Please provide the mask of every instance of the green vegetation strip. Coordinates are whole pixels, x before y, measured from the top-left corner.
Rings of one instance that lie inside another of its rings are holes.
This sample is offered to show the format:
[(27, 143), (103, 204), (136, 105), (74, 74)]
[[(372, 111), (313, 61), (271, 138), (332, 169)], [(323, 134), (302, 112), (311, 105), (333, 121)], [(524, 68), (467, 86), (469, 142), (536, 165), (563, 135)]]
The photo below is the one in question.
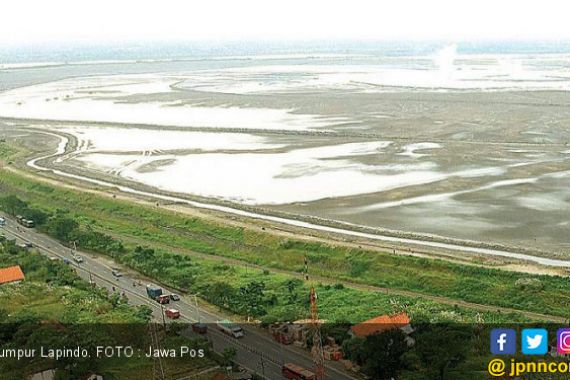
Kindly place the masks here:
[[(96, 345), (124, 345), (128, 343), (148, 347), (147, 325), (152, 311), (146, 306), (133, 307), (127, 303), (127, 299), (116, 293), (109, 294), (104, 288), (94, 288), (80, 278), (70, 267), (59, 260), (51, 260), (33, 251), (23, 249), (0, 235), (0, 268), (19, 264), (26, 276), (22, 283), (0, 285), (0, 351), (15, 348), (35, 349), (39, 354), (40, 348), (81, 347), (93, 352)], [(129, 358), (97, 358), (93, 355), (89, 357), (74, 358), (71, 366), (70, 359), (56, 360), (40, 357), (38, 353), (33, 359), (12, 360), (7, 357), (0, 361), (0, 379), (24, 379), (36, 372), (47, 369), (57, 369), (57, 379), (78, 379), (93, 371), (103, 374), (106, 379), (145, 379), (150, 375), (153, 365), (152, 359), (136, 356)], [(184, 358), (174, 358), (163, 361), (168, 372), (173, 372), (169, 378), (174, 378), (174, 371), (179, 374), (197, 373), (216, 364), (209, 349), (206, 357), (198, 359)], [(193, 346), (196, 342), (171, 334), (163, 342), (163, 347)]]
[[(292, 276), (251, 270), (244, 267), (220, 264), (219, 260), (195, 259), (187, 255), (169, 252), (164, 246), (196, 252), (282, 270), (301, 272), (305, 255), (309, 258), (312, 274), (363, 284), (417, 292), (477, 303), (561, 316), (569, 315), (570, 307), (570, 285), (561, 277), (531, 275), (450, 263), (444, 261), (401, 256), (344, 247), (337, 247), (295, 239), (286, 239), (263, 231), (222, 224), (204, 219), (187, 217), (181, 214), (158, 208), (50, 186), (7, 171), (0, 171), (0, 191), (4, 196), (0, 208), (11, 214), (19, 213), (37, 221), (42, 230), (64, 241), (76, 240), (85, 249), (107, 254), (161, 282), (200, 293), (211, 302), (235, 312), (270, 319), (288, 319), (306, 316), (307, 288), (302, 282), (291, 286)], [(404, 307), (413, 314), (437, 320), (472, 320), (475, 312), (409, 297), (391, 297), (375, 292), (339, 287), (321, 286), (319, 299), (323, 317), (332, 320), (349, 320), (353, 322)], [(256, 285), (262, 287), (263, 305), (243, 305), (236, 294), (255, 290)], [(515, 317), (497, 313), (484, 313), (487, 321), (508, 320)], [(120, 241), (109, 235), (136, 239), (141, 247)], [(6, 198), (11, 193), (28, 203), (18, 203), (14, 199)], [(217, 298), (215, 294), (231, 294), (230, 300)]]

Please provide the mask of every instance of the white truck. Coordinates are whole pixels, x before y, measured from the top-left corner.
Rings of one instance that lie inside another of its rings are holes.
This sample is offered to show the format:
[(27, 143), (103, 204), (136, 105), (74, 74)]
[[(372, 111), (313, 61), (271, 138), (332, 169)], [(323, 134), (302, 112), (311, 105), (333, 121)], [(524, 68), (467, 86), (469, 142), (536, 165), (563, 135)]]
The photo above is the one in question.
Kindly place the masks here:
[(233, 337), (237, 339), (244, 337), (244, 332), (242, 328), (238, 325), (228, 320), (222, 320), (217, 322), (217, 327), (224, 333)]

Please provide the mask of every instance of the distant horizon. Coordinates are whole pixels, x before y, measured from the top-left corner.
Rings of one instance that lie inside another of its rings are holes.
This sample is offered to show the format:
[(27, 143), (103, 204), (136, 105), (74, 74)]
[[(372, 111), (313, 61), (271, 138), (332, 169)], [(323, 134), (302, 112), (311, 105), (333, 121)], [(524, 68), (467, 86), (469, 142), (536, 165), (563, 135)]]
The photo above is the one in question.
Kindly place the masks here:
[(432, 54), (449, 45), (454, 45), (459, 55), (482, 54), (570, 54), (570, 39), (564, 40), (500, 39), (492, 40), (488, 39), (448, 41), (440, 39), (420, 40), (359, 40), (355, 39), (323, 40), (241, 40), (209, 41), (205, 40), (167, 41), (96, 41), (54, 42), (47, 44), (25, 44), (0, 48), (0, 64), (33, 63), (65, 63), (113, 60), (175, 59), (239, 57), (273, 55), (303, 54), (307, 55), (332, 54), (363, 54), (393, 56), (411, 55), (419, 56)]

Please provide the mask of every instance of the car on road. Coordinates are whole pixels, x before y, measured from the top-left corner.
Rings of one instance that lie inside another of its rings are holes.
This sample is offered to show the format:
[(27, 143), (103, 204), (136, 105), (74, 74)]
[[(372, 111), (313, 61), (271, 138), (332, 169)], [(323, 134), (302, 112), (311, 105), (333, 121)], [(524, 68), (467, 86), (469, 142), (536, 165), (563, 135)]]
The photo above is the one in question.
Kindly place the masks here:
[(27, 228), (31, 228), (35, 227), (35, 223), (33, 220), (24, 218), (23, 216), (19, 215), (15, 217), (17, 218), (16, 219), (19, 224)]
[(74, 255), (73, 258), (74, 261), (78, 263), (80, 263), (84, 262), (83, 256), (82, 258), (80, 255)]
[(228, 320), (221, 320), (216, 323), (219, 329), (224, 333), (237, 339), (243, 338), (244, 337), (244, 333), (242, 328), (238, 325)]
[(180, 301), (180, 296), (177, 294), (173, 293), (171, 294), (170, 295), (170, 300), (173, 301)]
[(0, 227), (2, 227), (6, 225), (6, 221), (5, 218), (1, 217), (0, 218)]
[(119, 278), (123, 276), (122, 272), (121, 272), (117, 269), (113, 269), (112, 271), (112, 275), (118, 278)]

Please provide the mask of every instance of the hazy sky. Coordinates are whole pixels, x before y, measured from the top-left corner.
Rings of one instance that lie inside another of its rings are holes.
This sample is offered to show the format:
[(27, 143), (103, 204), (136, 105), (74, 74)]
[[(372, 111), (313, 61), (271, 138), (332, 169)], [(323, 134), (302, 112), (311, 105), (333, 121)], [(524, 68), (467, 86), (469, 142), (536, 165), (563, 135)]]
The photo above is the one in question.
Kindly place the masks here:
[(570, 1), (566, 0), (372, 0), (201, 0), (15, 0), (1, 2), (0, 45), (15, 45), (33, 43), (78, 41), (165, 40), (208, 40), (271, 39), (288, 40), (345, 39), (443, 39), (456, 41), (466, 39), (570, 39)]

